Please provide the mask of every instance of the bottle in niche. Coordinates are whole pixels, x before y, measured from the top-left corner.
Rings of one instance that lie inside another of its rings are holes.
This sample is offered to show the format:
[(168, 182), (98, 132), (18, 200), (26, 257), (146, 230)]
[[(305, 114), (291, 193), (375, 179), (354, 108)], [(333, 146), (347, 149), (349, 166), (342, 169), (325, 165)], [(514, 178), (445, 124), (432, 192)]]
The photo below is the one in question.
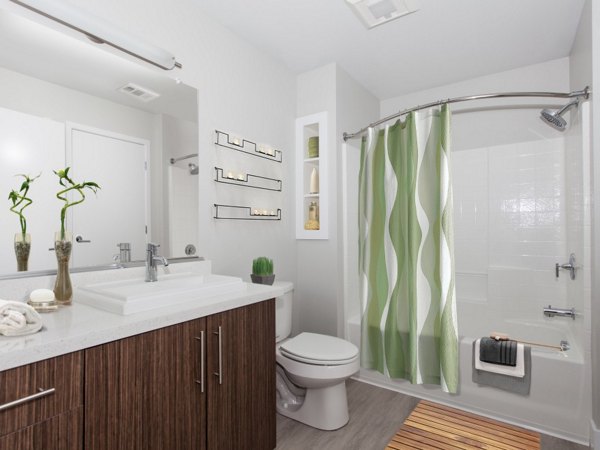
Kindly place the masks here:
[(308, 210), (308, 219), (303, 227), (307, 230), (320, 230), (319, 217), (319, 207), (317, 201), (311, 201)]
[(312, 194), (318, 194), (319, 192), (319, 176), (317, 168), (316, 167), (312, 169), (310, 180), (310, 186), (309, 193)]
[(319, 137), (317, 136), (312, 136), (314, 137), (309, 137), (308, 142), (308, 158), (315, 158), (319, 157)]

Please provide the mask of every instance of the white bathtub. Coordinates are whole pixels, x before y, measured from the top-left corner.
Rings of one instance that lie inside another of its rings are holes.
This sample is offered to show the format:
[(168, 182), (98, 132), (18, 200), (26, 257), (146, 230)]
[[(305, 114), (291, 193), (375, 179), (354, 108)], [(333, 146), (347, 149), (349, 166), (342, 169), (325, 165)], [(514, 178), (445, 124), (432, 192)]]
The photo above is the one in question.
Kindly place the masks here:
[[(460, 382), (459, 393), (455, 395), (444, 394), (437, 386), (416, 386), (404, 380), (391, 380), (373, 370), (361, 369), (358, 379), (411, 395), (436, 401), (501, 420), (587, 445), (589, 441), (589, 422), (591, 414), (590, 377), (588, 366), (584, 363), (580, 346), (569, 329), (568, 319), (561, 318), (550, 322), (542, 318), (531, 320), (504, 318), (501, 313), (489, 314), (484, 305), (459, 301), (460, 359)], [(568, 340), (572, 348), (563, 355), (559, 352), (532, 346), (532, 377), (530, 395), (526, 397), (489, 387), (480, 386), (472, 382), (472, 342), (479, 337), (488, 335), (492, 331), (504, 332), (516, 339), (559, 345), (561, 340)], [(348, 321), (348, 337), (356, 346), (360, 345), (360, 317), (354, 317)]]

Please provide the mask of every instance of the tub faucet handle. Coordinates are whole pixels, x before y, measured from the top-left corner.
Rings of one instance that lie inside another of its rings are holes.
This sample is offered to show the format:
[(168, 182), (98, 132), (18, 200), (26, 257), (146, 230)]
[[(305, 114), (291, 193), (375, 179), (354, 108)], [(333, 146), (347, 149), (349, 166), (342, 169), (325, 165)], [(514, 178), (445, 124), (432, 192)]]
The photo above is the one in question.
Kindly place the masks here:
[(555, 266), (555, 274), (556, 278), (559, 278), (560, 270), (560, 269), (569, 270), (571, 280), (575, 280), (576, 276), (575, 272), (577, 268), (575, 264), (576, 262), (574, 253), (571, 253), (569, 258), (569, 262), (567, 263), (562, 264), (556, 263)]

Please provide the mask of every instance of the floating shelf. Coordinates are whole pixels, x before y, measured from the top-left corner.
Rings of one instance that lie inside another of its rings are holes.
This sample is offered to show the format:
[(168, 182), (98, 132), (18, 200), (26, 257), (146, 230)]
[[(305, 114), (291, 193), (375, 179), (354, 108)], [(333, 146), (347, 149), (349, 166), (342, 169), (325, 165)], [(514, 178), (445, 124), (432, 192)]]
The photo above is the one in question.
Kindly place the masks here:
[(219, 130), (215, 130), (216, 134), (216, 140), (215, 145), (244, 153), (253, 156), (280, 163), (282, 162), (282, 151), (267, 147), (262, 147), (256, 143), (242, 138), (233, 137), (228, 133)]
[(273, 210), (267, 210), (255, 208), (247, 206), (232, 205), (214, 204), (215, 210), (214, 218), (217, 219), (240, 220), (272, 221), (281, 221), (281, 209)]
[[(282, 180), (256, 175), (248, 173), (244, 174), (240, 174), (237, 176), (225, 176), (222, 168), (218, 167), (215, 167), (215, 181), (221, 183), (250, 188), (282, 192)], [(266, 180), (267, 184), (272, 184), (272, 187), (256, 185), (257, 181), (259, 184), (262, 180)]]

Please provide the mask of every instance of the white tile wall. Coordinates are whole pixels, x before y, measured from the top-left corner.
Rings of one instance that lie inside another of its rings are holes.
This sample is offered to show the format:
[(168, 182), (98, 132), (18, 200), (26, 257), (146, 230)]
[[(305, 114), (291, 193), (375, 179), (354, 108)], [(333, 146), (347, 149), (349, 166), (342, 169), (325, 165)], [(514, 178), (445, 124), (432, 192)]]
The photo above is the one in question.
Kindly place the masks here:
[[(584, 282), (571, 282), (566, 271), (556, 280), (554, 273), (555, 262), (566, 262), (571, 251), (580, 250), (583, 241), (585, 209), (581, 180), (577, 186), (574, 180), (581, 170), (582, 158), (578, 156), (567, 157), (567, 138), (558, 138), (453, 152), (453, 165), (455, 238), (457, 281), (457, 296), (460, 301), (487, 301), (491, 312), (496, 310), (513, 311), (516, 317), (542, 318), (542, 307), (551, 304), (558, 307), (574, 306), (584, 314), (583, 293), (577, 294)], [(582, 328), (583, 320), (573, 327)]]

